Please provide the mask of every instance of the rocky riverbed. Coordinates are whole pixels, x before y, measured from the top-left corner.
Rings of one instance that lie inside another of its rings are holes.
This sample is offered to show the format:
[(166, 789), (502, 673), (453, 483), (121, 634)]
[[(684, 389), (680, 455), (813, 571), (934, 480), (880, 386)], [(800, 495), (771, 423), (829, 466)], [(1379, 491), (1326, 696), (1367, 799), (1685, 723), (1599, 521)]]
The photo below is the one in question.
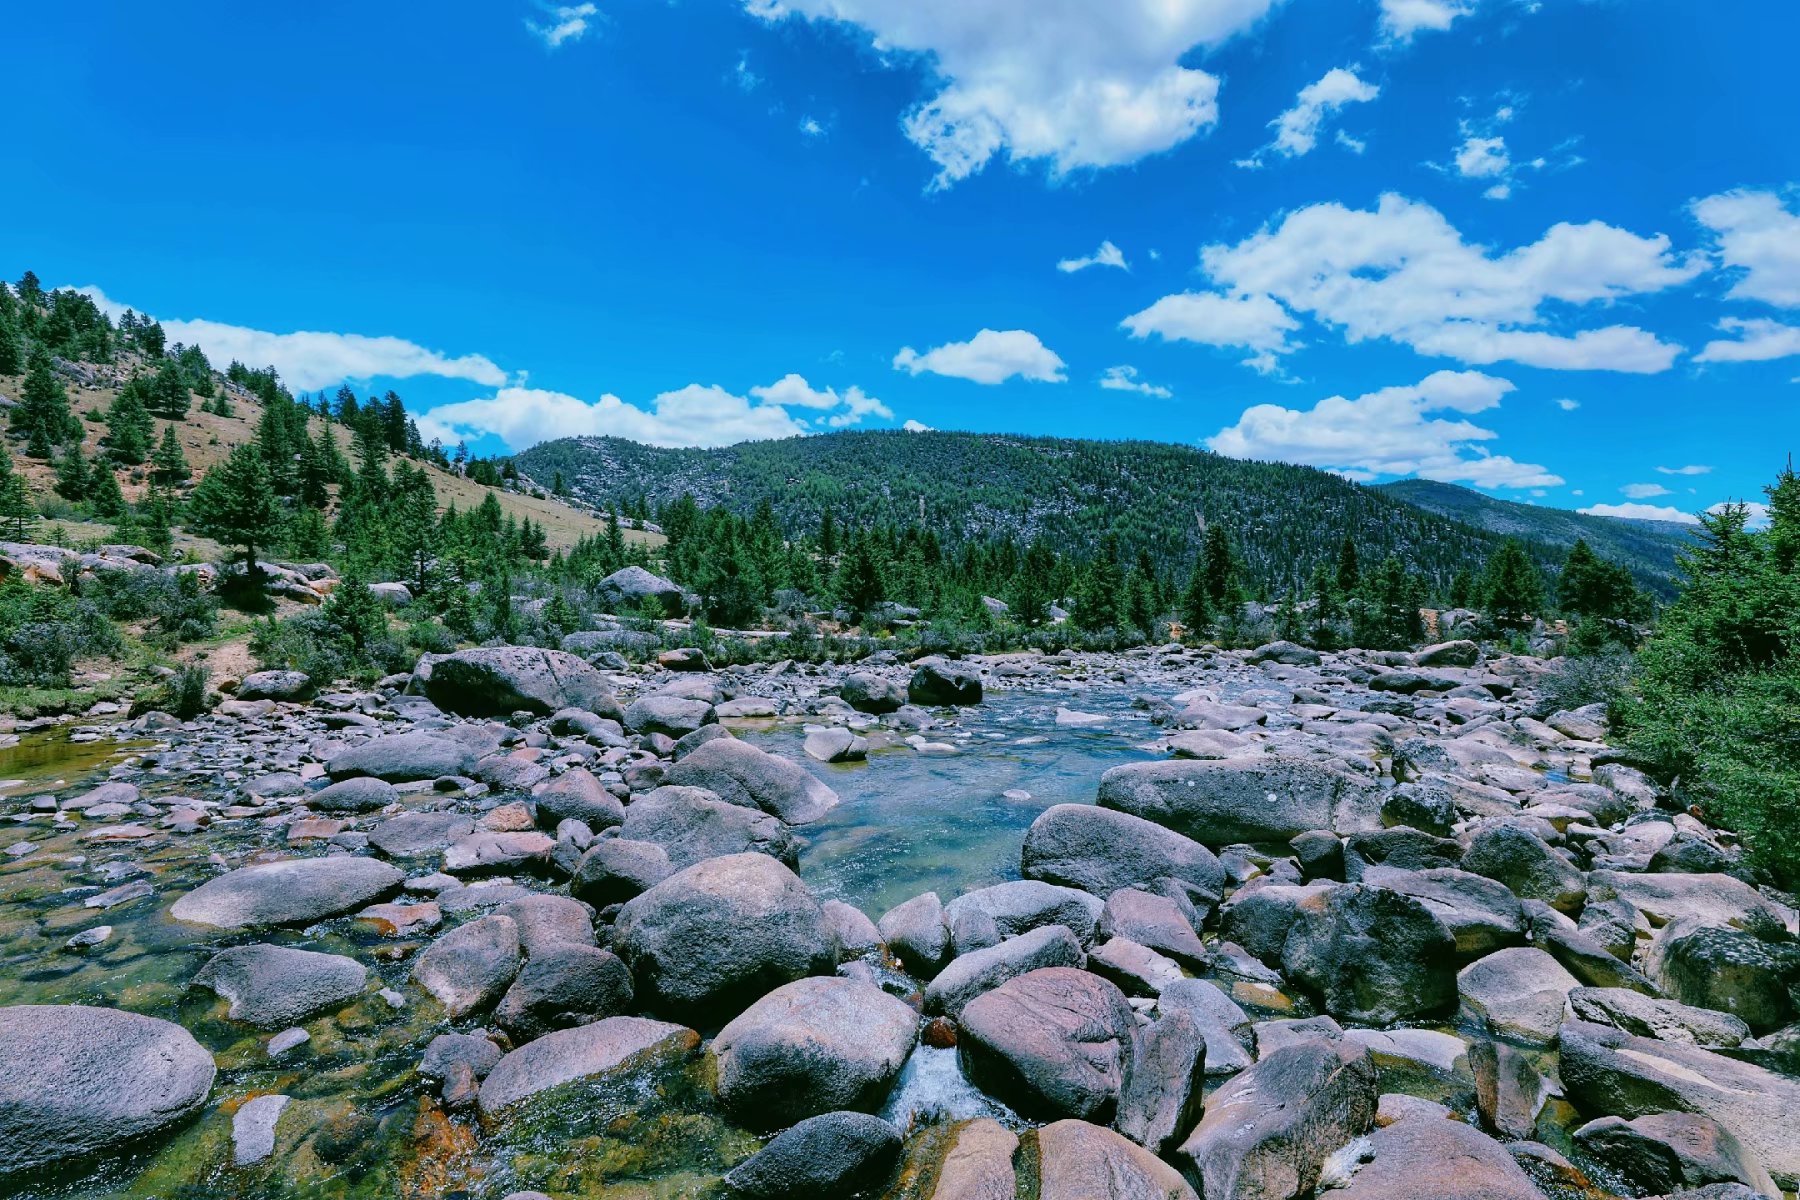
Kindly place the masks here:
[(1458, 642), (1401, 654), (1189, 650), (714, 670), (694, 651), (636, 669), (615, 656), (501, 647), (432, 658), (368, 691), (322, 690), (283, 672), (250, 677), (213, 714), (185, 723), (159, 714), (19, 733), (0, 757), (0, 1194), (39, 1197), (889, 1197), (922, 1200), (1225, 1200), (1777, 1196), (1800, 1183), (1800, 955), (1793, 899), (1761, 885), (1733, 843), (1609, 752), (1597, 712), (1534, 715), (1542, 664)]

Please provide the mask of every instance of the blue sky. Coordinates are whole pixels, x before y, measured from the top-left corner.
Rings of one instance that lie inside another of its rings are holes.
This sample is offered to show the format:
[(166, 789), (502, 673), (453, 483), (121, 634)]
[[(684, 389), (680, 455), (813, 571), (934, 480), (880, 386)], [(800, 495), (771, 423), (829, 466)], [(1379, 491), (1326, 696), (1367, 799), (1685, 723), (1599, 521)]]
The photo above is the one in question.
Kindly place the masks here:
[(490, 451), (569, 434), (608, 433), (677, 445), (897, 425), (1182, 441), (1242, 456), (1304, 461), (1370, 481), (1422, 474), (1537, 503), (1649, 515), (1756, 496), (1800, 437), (1800, 147), (1790, 63), (1800, 6), (1775, 0), (1092, 0), (640, 0), (152, 6), (105, 1), (9, 14), (10, 105), (0, 120), (0, 246), (9, 265), (153, 314), (215, 358), (275, 364), (294, 387), (395, 387), (431, 433)]

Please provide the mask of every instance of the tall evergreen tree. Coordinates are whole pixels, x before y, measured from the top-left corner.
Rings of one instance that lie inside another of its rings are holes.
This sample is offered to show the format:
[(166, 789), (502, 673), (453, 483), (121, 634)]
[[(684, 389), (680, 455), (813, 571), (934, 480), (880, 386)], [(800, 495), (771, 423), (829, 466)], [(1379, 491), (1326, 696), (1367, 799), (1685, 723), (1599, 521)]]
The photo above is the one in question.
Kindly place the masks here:
[(1233, 608), (1241, 601), (1242, 591), (1238, 563), (1228, 535), (1222, 525), (1214, 523), (1207, 527), (1203, 543), (1203, 568), (1208, 598), (1214, 606)]
[(1118, 561), (1119, 546), (1117, 536), (1109, 533), (1104, 538), (1100, 551), (1088, 564), (1077, 590), (1073, 617), (1078, 627), (1091, 632), (1122, 625), (1125, 579)]
[(1501, 628), (1520, 628), (1541, 611), (1544, 604), (1545, 592), (1542, 574), (1518, 538), (1507, 538), (1488, 562), (1481, 586), (1483, 604), (1489, 619)]
[(164, 361), (150, 385), (148, 407), (154, 415), (170, 421), (178, 421), (186, 418), (191, 402), (191, 394), (186, 373), (177, 361), (169, 359)]
[(1199, 635), (1211, 627), (1213, 619), (1213, 606), (1206, 566), (1205, 555), (1203, 551), (1197, 558), (1188, 583), (1179, 603), (1178, 612), (1181, 622), (1189, 636)]
[(126, 504), (115, 474), (109, 465), (103, 462), (95, 462), (93, 466), (88, 495), (88, 499), (96, 515), (106, 519), (115, 519), (125, 514), (127, 510)]
[(1011, 616), (1027, 626), (1037, 626), (1048, 618), (1050, 605), (1057, 599), (1055, 592), (1056, 554), (1043, 539), (1036, 539), (1027, 547), (1014, 576), (1008, 599)]
[(19, 375), (25, 370), (25, 359), (22, 338), (15, 319), (8, 310), (0, 310), (0, 375)]
[(134, 376), (118, 392), (109, 406), (106, 417), (107, 432), (100, 441), (112, 461), (133, 467), (144, 462), (150, 451), (150, 439), (154, 426), (144, 401), (145, 387), (141, 377)]
[(70, 409), (65, 388), (56, 375), (48, 354), (40, 347), (32, 356), (29, 369), (21, 391), (21, 403), (12, 411), (11, 429), (27, 438), (27, 452), (32, 458), (49, 459), (56, 447), (80, 436), (81, 425)]
[(16, 471), (4, 444), (0, 442), (0, 529), (10, 541), (25, 541), (36, 516), (36, 510), (31, 500), (28, 486), (21, 472)]
[(1341, 541), (1338, 555), (1336, 573), (1336, 586), (1340, 595), (1353, 595), (1360, 585), (1361, 575), (1357, 549), (1350, 535), (1346, 534)]
[(269, 546), (281, 535), (282, 516), (260, 449), (252, 442), (235, 447), (228, 459), (208, 470), (191, 496), (188, 525), (195, 533), (243, 550), (247, 585), (260, 595), (261, 573), (256, 563), (256, 548)]

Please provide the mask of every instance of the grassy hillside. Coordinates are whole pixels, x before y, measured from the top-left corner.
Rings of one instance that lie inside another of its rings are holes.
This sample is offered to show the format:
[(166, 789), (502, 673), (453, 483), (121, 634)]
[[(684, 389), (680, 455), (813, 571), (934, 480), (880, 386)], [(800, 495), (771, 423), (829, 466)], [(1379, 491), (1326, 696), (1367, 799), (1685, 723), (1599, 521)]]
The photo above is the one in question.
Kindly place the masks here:
[(1668, 522), (1625, 520), (1499, 500), (1460, 486), (1413, 478), (1379, 486), (1379, 491), (1431, 512), (1501, 535), (1516, 536), (1559, 548), (1571, 547), (1578, 538), (1585, 539), (1598, 555), (1629, 566), (1640, 585), (1666, 597), (1673, 595), (1677, 574), (1677, 554), (1694, 539), (1692, 526)]
[[(827, 511), (840, 523), (905, 525), (921, 521), (951, 543), (1010, 537), (1022, 543), (1041, 536), (1063, 552), (1089, 553), (1111, 532), (1129, 558), (1144, 550), (1164, 569), (1186, 577), (1206, 523), (1222, 523), (1232, 535), (1253, 582), (1275, 595), (1303, 585), (1316, 562), (1333, 560), (1346, 533), (1367, 562), (1398, 554), (1442, 588), (1459, 569), (1478, 570), (1503, 537), (1312, 468), (1229, 459), (1180, 445), (957, 433), (843, 432), (707, 450), (655, 448), (612, 438), (567, 439), (543, 444), (517, 457), (519, 471), (542, 484), (560, 474), (577, 497), (596, 506), (644, 497), (663, 504), (690, 493), (704, 506), (722, 505), (745, 515), (766, 501), (787, 533), (812, 532)], [(1547, 567), (1561, 563), (1561, 546), (1533, 541), (1532, 554)]]
[[(420, 463), (432, 479), (440, 510), (452, 504), (464, 512), (479, 505), (486, 494), (493, 491), (504, 511), (521, 521), (527, 518), (544, 527), (549, 546), (567, 548), (583, 537), (604, 533), (604, 518), (557, 499), (490, 488), (428, 463)], [(228, 457), (233, 447), (253, 440), (263, 410), (256, 397), (240, 389), (230, 392), (234, 414), (226, 418), (201, 411), (198, 397), (178, 427), (178, 437), (196, 481), (206, 469)], [(107, 431), (102, 419), (118, 390), (108, 382), (90, 388), (64, 377), (70, 405), (84, 424), (83, 451), (91, 457), (101, 454), (100, 439)], [(51, 464), (27, 458), (13, 445), (14, 465), (25, 475), (37, 500), (54, 502), (54, 469)], [(123, 469), (118, 476), (127, 500), (138, 501), (146, 488), (147, 467)], [(191, 547), (206, 557), (218, 552), (213, 544), (178, 532), (177, 547)], [(128, 377), (132, 358), (122, 354), (120, 364), (98, 369), (102, 379)], [(19, 397), (24, 377), (0, 375), (0, 396)], [(349, 429), (333, 424), (329, 429), (342, 450), (349, 454), (351, 435)], [(101, 529), (66, 523), (72, 538), (97, 536)], [(660, 535), (626, 530), (627, 540), (661, 543)], [(325, 422), (315, 417), (310, 425), (315, 433)]]

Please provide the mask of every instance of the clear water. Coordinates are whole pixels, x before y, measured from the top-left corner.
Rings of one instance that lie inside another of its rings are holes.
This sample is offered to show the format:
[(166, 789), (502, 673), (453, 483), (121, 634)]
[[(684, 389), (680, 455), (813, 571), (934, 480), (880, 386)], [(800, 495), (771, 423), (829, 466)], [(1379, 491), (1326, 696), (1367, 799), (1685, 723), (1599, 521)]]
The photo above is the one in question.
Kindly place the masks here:
[[(999, 692), (978, 708), (961, 710), (951, 723), (924, 732), (928, 741), (956, 746), (956, 754), (920, 752), (903, 743), (873, 748), (864, 764), (823, 764), (803, 754), (804, 728), (799, 724), (739, 732), (747, 740), (806, 766), (838, 792), (842, 803), (825, 818), (797, 830), (806, 843), (800, 858), (800, 875), (821, 899), (843, 899), (875, 917), (918, 893), (934, 889), (945, 900), (975, 888), (1016, 878), (1025, 831), (1039, 814), (1056, 803), (1093, 803), (1101, 774), (1109, 767), (1146, 757), (1142, 745), (1155, 734), (1146, 714), (1131, 709), (1131, 692), (1114, 689), (1075, 693)], [(1057, 726), (1058, 707), (1106, 716), (1106, 725), (1090, 727)], [(1008, 791), (1029, 793), (1029, 798), (1008, 798)]]

